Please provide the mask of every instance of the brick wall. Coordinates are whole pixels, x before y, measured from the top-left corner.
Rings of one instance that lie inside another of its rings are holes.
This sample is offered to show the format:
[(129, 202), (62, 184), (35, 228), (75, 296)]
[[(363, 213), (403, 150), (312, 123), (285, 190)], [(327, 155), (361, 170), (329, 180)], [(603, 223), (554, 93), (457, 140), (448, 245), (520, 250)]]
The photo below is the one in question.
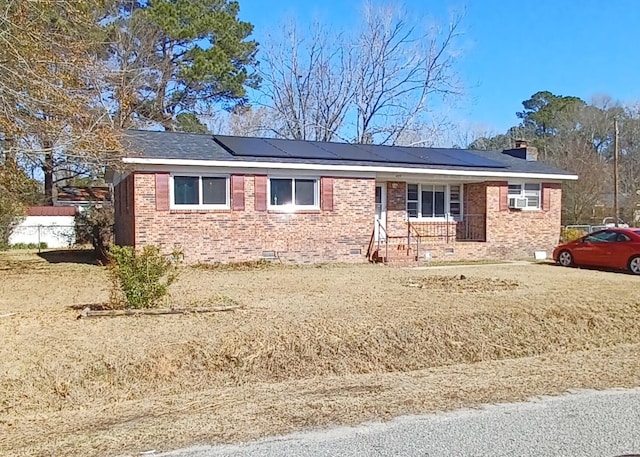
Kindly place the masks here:
[[(374, 179), (333, 178), (332, 207), (316, 211), (289, 213), (255, 210), (255, 177), (250, 175), (244, 176), (244, 186), (239, 188), (245, 201), (235, 210), (205, 211), (164, 210), (167, 201), (156, 201), (156, 175), (152, 173), (131, 174), (129, 183), (116, 186), (116, 239), (119, 244), (134, 244), (138, 247), (148, 244), (159, 245), (166, 253), (176, 248), (184, 251), (186, 263), (256, 261), (266, 252), (273, 251), (282, 261), (304, 263), (335, 261), (346, 262), (364, 262), (373, 227), (375, 207), (375, 183)], [(454, 237), (435, 237), (423, 240), (422, 250), (429, 250), (433, 260), (531, 258), (536, 250), (546, 251), (549, 256), (559, 237), (561, 206), (561, 186), (554, 184), (544, 184), (542, 191), (542, 209), (538, 211), (509, 210), (503, 200), (506, 196), (506, 182), (465, 183), (463, 196), (465, 221), (474, 226), (464, 228), (480, 234), (487, 241), (456, 241)], [(391, 236), (406, 236), (406, 182), (387, 182), (387, 233)], [(129, 195), (131, 204), (127, 205), (124, 195)]]
[(486, 222), (487, 200), (486, 183), (470, 183), (463, 186), (463, 222), (457, 226), (458, 236), (461, 238), (471, 239), (475, 241), (486, 241)]
[(160, 246), (163, 251), (168, 252), (176, 248), (183, 252), (187, 263), (210, 262), (233, 262), (259, 260), (265, 251), (273, 251), (282, 261), (304, 263), (333, 261), (348, 262), (364, 262), (374, 223), (375, 203), (375, 180), (369, 179), (333, 178), (333, 208), (315, 211), (288, 213), (255, 210), (255, 177), (250, 175), (244, 176), (244, 208), (240, 210), (204, 211), (158, 210), (156, 203), (156, 174), (135, 173), (135, 243), (137, 247), (151, 244)]
[(507, 195), (504, 187), (508, 183), (488, 183), (486, 188), (487, 196), (487, 235), (488, 255), (498, 258), (532, 257), (535, 250), (546, 251), (549, 256), (559, 239), (561, 224), (561, 207), (562, 191), (560, 185), (544, 183), (542, 187), (542, 210), (528, 211), (505, 208), (502, 196)]
[(386, 231), (389, 236), (402, 236), (407, 234), (406, 209), (406, 197), (407, 187), (405, 182), (387, 182), (387, 186)]
[[(465, 183), (463, 196), (464, 208), (464, 222), (458, 223), (455, 229), (449, 228), (448, 233), (452, 236), (428, 236), (422, 239), (420, 258), (424, 258), (424, 251), (428, 250), (432, 259), (437, 260), (513, 259), (522, 258), (532, 258), (535, 251), (545, 251), (549, 257), (559, 240), (562, 190), (560, 185), (545, 183), (542, 187), (542, 209), (534, 211), (524, 211), (507, 208), (507, 182)], [(390, 236), (406, 236), (406, 227), (403, 214), (397, 209), (392, 215), (388, 224)], [(416, 227), (428, 235), (433, 235), (448, 229), (445, 222), (434, 223), (430, 229), (428, 223), (416, 223)], [(473, 241), (459, 241), (451, 234), (456, 233), (459, 239), (463, 231), (467, 234), (472, 234)], [(400, 208), (402, 204), (398, 191), (393, 200), (394, 208)], [(477, 242), (478, 238), (486, 241)], [(392, 195), (390, 187), (388, 195)], [(402, 198), (407, 198), (405, 193)]]

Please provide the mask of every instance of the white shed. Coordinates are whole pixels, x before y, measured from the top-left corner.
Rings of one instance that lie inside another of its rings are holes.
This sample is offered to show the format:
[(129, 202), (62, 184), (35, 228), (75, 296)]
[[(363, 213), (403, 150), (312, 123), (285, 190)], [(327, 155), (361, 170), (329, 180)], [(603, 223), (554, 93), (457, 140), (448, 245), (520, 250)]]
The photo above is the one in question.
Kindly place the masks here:
[(33, 244), (46, 243), (47, 248), (59, 248), (72, 246), (75, 242), (75, 219), (76, 208), (71, 206), (62, 207), (47, 206), (29, 207), (25, 218), (15, 229), (9, 237), (9, 245), (24, 243), (25, 244)]

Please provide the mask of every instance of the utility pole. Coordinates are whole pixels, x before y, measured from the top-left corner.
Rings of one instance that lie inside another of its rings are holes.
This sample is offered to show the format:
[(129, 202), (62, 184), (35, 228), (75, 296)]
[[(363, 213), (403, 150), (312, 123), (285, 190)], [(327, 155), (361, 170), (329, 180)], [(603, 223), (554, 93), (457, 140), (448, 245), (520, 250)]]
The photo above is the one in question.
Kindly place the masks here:
[(619, 155), (619, 136), (618, 119), (614, 117), (614, 155), (613, 159), (614, 171), (614, 198), (613, 202), (614, 206), (614, 221), (615, 227), (618, 227), (619, 215), (618, 193), (619, 181), (618, 161)]

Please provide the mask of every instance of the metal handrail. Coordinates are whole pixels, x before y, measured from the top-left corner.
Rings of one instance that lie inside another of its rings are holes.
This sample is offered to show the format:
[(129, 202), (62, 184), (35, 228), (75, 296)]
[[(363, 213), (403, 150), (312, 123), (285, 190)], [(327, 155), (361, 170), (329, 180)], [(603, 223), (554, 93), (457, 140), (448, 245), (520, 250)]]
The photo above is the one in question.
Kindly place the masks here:
[(366, 255), (366, 258), (371, 261), (371, 257), (373, 253), (373, 249), (375, 241), (375, 226), (371, 234)]
[(384, 263), (387, 264), (388, 262), (388, 238), (389, 238), (386, 230), (383, 226), (380, 220), (381, 219), (376, 219), (377, 227), (378, 227), (377, 252), (380, 253), (380, 245), (381, 231), (384, 232), (385, 248), (385, 252)]
[[(407, 221), (407, 239), (409, 240), (413, 237), (421, 240), (436, 237), (442, 238), (448, 243), (454, 241), (459, 241), (457, 232), (459, 227), (462, 227), (463, 233), (469, 232), (469, 219), (475, 220), (479, 217), (483, 219), (483, 224), (486, 223), (486, 215), (483, 214), (473, 215), (466, 215), (461, 221), (448, 215), (443, 221), (435, 221), (413, 222)], [(463, 235), (462, 240), (485, 241), (485, 235), (480, 236), (474, 235)], [(419, 229), (424, 226), (428, 228), (440, 227), (435, 233), (425, 233)], [(453, 223), (456, 223), (456, 229), (453, 228)]]
[(411, 231), (415, 232), (415, 236), (414, 237), (416, 241), (416, 250), (415, 257), (416, 261), (418, 261), (420, 257), (420, 244), (421, 236), (420, 232), (416, 229), (410, 221), (407, 221), (408, 225), (408, 245), (410, 248), (411, 244)]

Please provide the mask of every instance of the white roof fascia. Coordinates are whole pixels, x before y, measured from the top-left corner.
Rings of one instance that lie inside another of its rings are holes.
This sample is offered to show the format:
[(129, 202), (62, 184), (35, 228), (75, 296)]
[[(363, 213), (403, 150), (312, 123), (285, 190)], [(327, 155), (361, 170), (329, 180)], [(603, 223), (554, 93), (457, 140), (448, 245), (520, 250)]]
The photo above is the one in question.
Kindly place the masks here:
[(306, 170), (334, 172), (376, 173), (461, 176), (499, 178), (523, 178), (557, 180), (577, 180), (579, 176), (571, 174), (536, 173), (501, 171), (473, 170), (438, 169), (351, 165), (331, 165), (299, 163), (262, 162), (240, 161), (224, 161), (180, 159), (137, 158), (136, 157), (123, 158), (123, 162), (128, 164), (151, 165), (178, 166), (235, 168), (297, 170)]

